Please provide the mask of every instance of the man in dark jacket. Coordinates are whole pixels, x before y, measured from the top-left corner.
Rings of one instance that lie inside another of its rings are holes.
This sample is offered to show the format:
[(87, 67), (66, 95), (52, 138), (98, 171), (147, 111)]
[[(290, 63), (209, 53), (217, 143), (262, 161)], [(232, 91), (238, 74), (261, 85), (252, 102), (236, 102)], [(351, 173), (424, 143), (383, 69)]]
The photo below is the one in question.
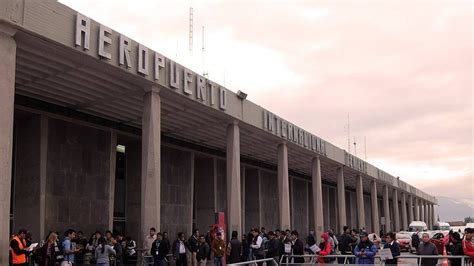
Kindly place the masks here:
[(166, 244), (163, 240), (162, 235), (161, 233), (157, 233), (157, 237), (155, 241), (152, 243), (151, 252), (152, 257), (153, 255), (154, 261), (154, 265), (157, 266), (161, 266), (166, 265), (165, 263), (165, 259), (169, 249), (168, 248), (165, 244)]
[(386, 234), (386, 244), (384, 245), (384, 249), (388, 247), (391, 251), (393, 259), (390, 259), (385, 261), (385, 265), (397, 265), (398, 261), (398, 257), (400, 256), (400, 247), (398, 243), (396, 241), (396, 237), (395, 233), (391, 232), (390, 232)]
[[(432, 243), (430, 242), (430, 238), (428, 233), (423, 233), (422, 236), (422, 241), (420, 245), (419, 243), (416, 253), (418, 255), (438, 255), (438, 252), (436, 246)], [(421, 261), (421, 265), (424, 266), (436, 265), (438, 260), (435, 258), (422, 258)]]
[(231, 239), (229, 243), (228, 244), (227, 250), (229, 250), (228, 254), (228, 263), (237, 263), (241, 262), (242, 249), (242, 245), (241, 241), (238, 240), (238, 232), (236, 231), (232, 231)]
[[(464, 255), (461, 239), (461, 238), (458, 232), (453, 232), (452, 234), (450, 231), (450, 240), (446, 246), (446, 251), (448, 255), (452, 255), (457, 256)], [(455, 258), (457, 259), (449, 259), (450, 263), (451, 266), (460, 266), (462, 262), (460, 258)]]
[(187, 266), (186, 248), (185, 235), (182, 231), (178, 235), (177, 240), (173, 243), (172, 252), (176, 260), (176, 266)]
[(112, 246), (113, 244), (113, 249), (114, 249), (116, 253), (114, 257), (115, 257), (115, 266), (123, 266), (124, 264), (124, 259), (123, 248), (122, 244), (118, 242), (115, 236), (111, 236), (110, 239)]
[[(293, 255), (298, 255), (296, 256), (304, 255), (304, 245), (302, 241), (298, 238), (299, 236), (298, 232), (295, 230), (291, 232), (292, 245)], [(294, 263), (303, 263), (305, 262), (304, 257), (295, 257), (294, 259)]]
[(198, 248), (199, 242), (198, 240), (199, 236), (199, 231), (198, 229), (194, 229), (193, 231), (193, 235), (188, 239), (188, 248), (191, 253), (191, 266), (197, 266), (196, 253)]
[[(356, 238), (352, 236), (351, 231), (348, 226), (344, 226), (343, 229), (343, 233), (340, 237), (338, 241), (338, 248), (341, 253), (341, 255), (352, 255), (352, 245), (356, 244), (357, 239)], [(338, 262), (340, 263), (344, 263), (344, 258), (338, 258)]]
[(314, 254), (310, 248), (312, 246), (316, 244), (315, 236), (314, 235), (314, 231), (310, 231), (309, 234), (306, 239), (306, 250), (307, 250), (309, 254)]
[(280, 243), (279, 239), (277, 239), (275, 234), (273, 231), (269, 231), (267, 235), (268, 235), (269, 239), (268, 245), (268, 249), (266, 254), (266, 258), (273, 258), (278, 264), (280, 257)]
[(207, 258), (209, 253), (210, 253), (210, 248), (207, 242), (206, 243), (206, 238), (204, 235), (200, 235), (199, 238), (199, 243), (198, 248), (196, 254), (196, 259), (198, 263), (199, 266), (206, 266), (207, 262)]

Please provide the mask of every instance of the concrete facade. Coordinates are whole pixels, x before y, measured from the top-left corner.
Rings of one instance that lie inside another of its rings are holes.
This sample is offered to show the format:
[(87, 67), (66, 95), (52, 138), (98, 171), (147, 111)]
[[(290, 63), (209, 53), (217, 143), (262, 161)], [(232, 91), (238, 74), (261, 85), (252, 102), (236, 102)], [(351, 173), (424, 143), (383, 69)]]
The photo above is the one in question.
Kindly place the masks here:
[[(245, 233), (252, 227), (298, 229), (302, 236), (313, 230), (319, 233), (329, 229), (341, 230), (343, 226), (362, 227), (378, 232), (381, 225), (380, 213), (384, 215), (386, 231), (410, 222), (414, 210), (417, 220), (421, 213), (427, 219), (434, 216), (428, 207), (437, 202), (435, 198), (291, 123), (169, 59), (116, 32), (111, 32), (110, 42), (105, 41), (99, 30), (99, 23), (57, 2), (29, 1), (5, 0), (0, 10), (0, 112), (0, 239), (0, 264), (7, 264), (8, 235), (23, 226), (31, 230), (34, 239), (44, 238), (46, 231), (74, 228), (90, 233), (96, 230), (121, 228), (140, 243), (150, 227), (169, 232), (172, 239), (180, 230), (189, 234), (194, 226), (204, 232), (214, 221), (215, 212), (225, 212), (228, 229)], [(125, 147), (123, 177), (118, 183), (117, 160), (117, 144)], [(425, 204), (425, 213), (420, 210), (419, 201)], [(22, 195), (23, 189), (29, 191), (27, 198)], [(125, 38), (130, 49), (124, 49)], [(408, 207), (404, 199), (407, 195), (409, 199)], [(407, 208), (409, 219), (403, 213)]]

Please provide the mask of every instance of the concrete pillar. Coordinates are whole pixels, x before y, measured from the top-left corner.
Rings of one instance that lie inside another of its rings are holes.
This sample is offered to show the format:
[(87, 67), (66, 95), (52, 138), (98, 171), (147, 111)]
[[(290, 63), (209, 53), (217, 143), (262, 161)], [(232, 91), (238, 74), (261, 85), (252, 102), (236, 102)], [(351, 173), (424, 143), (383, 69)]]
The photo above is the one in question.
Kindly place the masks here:
[(401, 212), (402, 218), (402, 230), (407, 230), (408, 228), (407, 212), (406, 197), (406, 192), (401, 192), (401, 204), (402, 208)]
[(110, 160), (109, 169), (109, 201), (108, 218), (108, 222), (109, 230), (111, 230), (112, 232), (113, 226), (114, 210), (115, 188), (116, 166), (116, 152), (117, 140), (117, 136), (116, 132), (112, 131), (111, 130), (110, 147), (110, 152), (109, 156)]
[(0, 265), (9, 265), (10, 215), (10, 202), (12, 174), (12, 157), (13, 135), (13, 124), (14, 104), (15, 82), (16, 42), (13, 37), (15, 30), (3, 24), (0, 24), (0, 103), (0, 180)]
[(419, 209), (418, 198), (416, 197), (414, 197), (414, 209), (415, 219), (416, 221), (420, 221), (420, 214)]
[(315, 224), (314, 227), (316, 232), (316, 236), (320, 236), (324, 230), (323, 204), (322, 193), (322, 186), (321, 169), (319, 156), (312, 159), (312, 188), (314, 215), (314, 220)]
[(408, 226), (413, 220), (414, 222), (414, 210), (413, 201), (413, 197), (410, 193), (408, 196), (409, 197), (408, 208)]
[(378, 207), (377, 192), (377, 188), (376, 181), (374, 180), (372, 181), (371, 182), (371, 203), (372, 223), (372, 231), (375, 233), (379, 234), (380, 228), (380, 223)]
[(398, 191), (395, 187), (393, 190), (393, 194), (392, 199), (394, 211), (393, 217), (394, 223), (393, 221), (394, 227), (394, 231), (398, 232), (399, 230), (400, 232), (400, 214), (398, 202)]
[(425, 222), (428, 227), (428, 230), (431, 229), (429, 218), (430, 216), (428, 210), (428, 203), (427, 201), (423, 201), (423, 207), (425, 211)]
[(290, 219), (290, 203), (289, 186), (288, 169), (288, 165), (287, 144), (284, 142), (278, 145), (278, 180), (279, 202), (280, 228), (284, 229), (291, 228)]
[(152, 87), (144, 94), (142, 131), (142, 176), (141, 225), (141, 237), (145, 236), (150, 228), (154, 227), (160, 232), (161, 202), (161, 101), (158, 87)]
[(337, 170), (337, 185), (338, 205), (338, 212), (339, 228), (339, 232), (343, 232), (343, 227), (347, 225), (346, 215), (345, 192), (344, 178), (343, 167), (339, 167)]
[(356, 187), (357, 207), (357, 213), (358, 227), (360, 228), (364, 228), (366, 227), (365, 220), (365, 210), (364, 206), (363, 187), (362, 177), (359, 173), (356, 177)]
[(47, 158), (48, 136), (48, 119), (45, 115), (41, 115), (40, 120), (40, 181), (40, 199), (39, 206), (40, 204), (39, 230), (40, 228), (39, 235), (40, 239), (46, 239), (46, 195), (47, 171), (46, 173), (47, 167)]
[(383, 187), (383, 198), (384, 210), (385, 224), (385, 228), (384, 233), (391, 231), (390, 211), (389, 208), (389, 198), (388, 187), (389, 186), (385, 185)]
[(422, 200), (421, 199), (417, 199), (419, 200), (419, 204), (420, 220), (424, 222), (425, 222), (424, 204)]
[(240, 169), (241, 171), (240, 160), (240, 140), (239, 127), (236, 121), (228, 125), (227, 130), (226, 164), (227, 172), (227, 198), (228, 232), (235, 230), (240, 233), (242, 232), (241, 191), (241, 176)]

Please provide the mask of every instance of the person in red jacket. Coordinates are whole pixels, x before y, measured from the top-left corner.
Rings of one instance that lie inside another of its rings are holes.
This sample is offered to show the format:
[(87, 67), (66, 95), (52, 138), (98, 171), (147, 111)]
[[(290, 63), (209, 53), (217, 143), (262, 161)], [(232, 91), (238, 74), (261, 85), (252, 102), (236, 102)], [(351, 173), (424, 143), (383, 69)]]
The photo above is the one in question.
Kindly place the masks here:
[(462, 244), (464, 255), (471, 257), (471, 262), (474, 263), (474, 238), (473, 240), (474, 234), (474, 228), (466, 228), (464, 238), (462, 241)]
[(324, 258), (324, 256), (331, 255), (332, 251), (331, 244), (329, 240), (329, 234), (325, 232), (321, 236), (321, 243), (320, 241), (319, 248), (322, 249), (318, 252), (317, 263), (324, 264), (328, 262), (329, 262), (329, 259), (328, 258)]

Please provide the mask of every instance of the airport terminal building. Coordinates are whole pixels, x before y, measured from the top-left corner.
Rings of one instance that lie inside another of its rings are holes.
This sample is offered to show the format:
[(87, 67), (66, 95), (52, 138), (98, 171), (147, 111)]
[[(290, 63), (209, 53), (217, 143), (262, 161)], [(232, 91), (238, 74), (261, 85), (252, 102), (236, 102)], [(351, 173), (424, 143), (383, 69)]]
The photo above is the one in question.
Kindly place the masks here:
[(88, 234), (96, 230), (117, 229), (139, 240), (152, 227), (169, 232), (172, 238), (177, 231), (191, 232), (193, 226), (204, 231), (213, 223), (215, 212), (224, 212), (228, 230), (248, 231), (250, 227), (293, 228), (305, 236), (310, 229), (319, 232), (332, 228), (338, 231), (345, 225), (355, 228), (364, 227), (373, 232), (406, 229), (411, 220), (424, 220), (431, 226), (435, 220), (434, 207), (438, 202), (435, 198), (341, 149), (212, 81), (172, 61), (155, 51), (55, 1), (3, 0), (0, 9), (0, 263), (7, 264), (9, 234), (21, 228), (28, 228), (36, 239), (43, 239), (49, 230), (79, 229)]

